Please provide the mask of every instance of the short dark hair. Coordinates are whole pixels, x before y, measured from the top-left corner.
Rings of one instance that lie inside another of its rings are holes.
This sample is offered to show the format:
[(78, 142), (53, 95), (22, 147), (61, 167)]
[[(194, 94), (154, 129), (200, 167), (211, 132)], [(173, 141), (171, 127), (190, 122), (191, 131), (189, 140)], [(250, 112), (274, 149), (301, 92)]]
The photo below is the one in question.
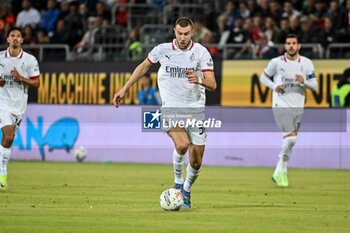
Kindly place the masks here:
[(182, 27), (187, 27), (189, 24), (192, 28), (193, 26), (193, 21), (188, 17), (181, 17), (177, 19), (175, 23), (175, 27), (176, 25), (180, 25)]
[(148, 79), (150, 83), (150, 86), (154, 85), (153, 84), (153, 79), (152, 81), (150, 73), (146, 73), (141, 77)]
[(344, 70), (343, 74), (343, 78), (346, 79), (350, 78), (350, 68), (348, 68)]
[(8, 38), (11, 32), (16, 30), (20, 32), (22, 37), (23, 37), (23, 33), (21, 28), (17, 27), (12, 27), (8, 30), (7, 35)]
[(298, 44), (299, 42), (299, 40), (297, 35), (293, 33), (289, 33), (286, 37), (285, 41), (289, 38), (293, 38), (297, 39)]
[(150, 78), (151, 78), (151, 77), (150, 73), (146, 72), (147, 73), (143, 74), (143, 77)]

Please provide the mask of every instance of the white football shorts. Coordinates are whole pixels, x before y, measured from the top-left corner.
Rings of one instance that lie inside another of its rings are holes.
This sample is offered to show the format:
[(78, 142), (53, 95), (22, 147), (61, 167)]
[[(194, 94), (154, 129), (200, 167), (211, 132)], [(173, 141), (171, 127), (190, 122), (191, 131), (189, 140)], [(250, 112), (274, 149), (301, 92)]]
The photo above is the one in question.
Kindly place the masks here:
[(16, 133), (20, 125), (22, 119), (19, 117), (14, 115), (7, 111), (3, 109), (0, 109), (0, 127), (1, 129), (6, 126), (9, 125), (15, 126), (14, 127), (14, 129), (15, 133)]
[(303, 114), (303, 112), (301, 108), (281, 108), (275, 107), (277, 108), (273, 108), (273, 113), (275, 121), (278, 127), (283, 133), (283, 135), (287, 135), (294, 131), (297, 133), (300, 127), (301, 121)]
[[(200, 129), (193, 127), (186, 127), (188, 128), (184, 128), (187, 133), (188, 136), (191, 143), (195, 145), (201, 146), (206, 144), (207, 138), (207, 133), (205, 128), (204, 127), (198, 128)], [(170, 128), (166, 128), (165, 130), (163, 127), (163, 131), (167, 133), (169, 132)]]

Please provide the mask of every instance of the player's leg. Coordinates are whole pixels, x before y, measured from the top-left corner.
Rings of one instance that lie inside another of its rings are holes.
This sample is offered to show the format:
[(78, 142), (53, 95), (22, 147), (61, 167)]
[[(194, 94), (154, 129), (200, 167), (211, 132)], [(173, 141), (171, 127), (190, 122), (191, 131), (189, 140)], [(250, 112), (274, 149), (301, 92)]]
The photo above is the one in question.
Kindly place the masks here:
[(191, 144), (189, 148), (189, 162), (187, 168), (187, 173), (186, 180), (184, 186), (184, 191), (189, 192), (190, 192), (192, 186), (195, 182), (201, 170), (202, 165), (202, 161), (204, 153), (205, 146), (203, 145), (197, 145)]
[(290, 159), (292, 152), (292, 150), (296, 142), (297, 138), (297, 133), (298, 132), (294, 131), (289, 134), (284, 136), (283, 138), (283, 142), (282, 149), (279, 154), (278, 156), (278, 160), (277, 165), (272, 178), (279, 186), (287, 187), (289, 184), (287, 174), (288, 162)]
[(187, 166), (187, 172), (186, 179), (184, 185), (183, 193), (184, 199), (184, 203), (183, 208), (191, 208), (191, 199), (190, 201), (191, 195), (191, 189), (193, 185), (197, 179), (201, 171), (202, 165), (202, 161), (204, 153), (205, 147), (204, 145), (197, 145), (191, 144), (189, 148), (189, 155), (190, 153), (189, 159), (190, 157), (189, 162)]
[(2, 128), (3, 137), (2, 135), (2, 141), (0, 147), (0, 189), (5, 190), (7, 189), (7, 168), (11, 153), (11, 147), (14, 139), (15, 133), (15, 128), (11, 125), (7, 125)]
[(287, 172), (288, 165), (288, 161), (289, 161), (291, 156), (292, 150), (296, 142), (297, 138), (297, 133), (298, 132), (294, 131), (289, 134), (283, 137), (283, 142), (282, 149), (279, 155), (280, 166), (280, 170), (283, 172)]
[(186, 178), (183, 191), (184, 203), (183, 208), (191, 208), (191, 189), (193, 185), (197, 179), (201, 171), (202, 166), (202, 162), (204, 154), (207, 133), (201, 130), (190, 128), (188, 132), (192, 144), (189, 147), (189, 162), (187, 166), (187, 171)]
[(185, 155), (189, 147), (190, 143), (190, 141), (187, 133), (184, 128), (177, 127), (173, 127), (175, 128), (171, 128), (168, 132), (169, 137), (170, 136), (174, 143), (175, 149), (174, 147), (173, 154), (173, 158), (174, 180), (174, 188), (183, 190), (184, 179), (183, 176), (183, 172), (185, 161)]
[(283, 139), (282, 148), (278, 156), (278, 161), (275, 170), (273, 174), (272, 179), (278, 186), (287, 187), (289, 184), (287, 174), (288, 162), (290, 159), (292, 152), (292, 150), (296, 142), (297, 138), (297, 132), (300, 126), (300, 122), (302, 117), (302, 113), (294, 113), (289, 111), (289, 109), (274, 109), (274, 115), (276, 123), (283, 133)]
[(189, 162), (187, 166), (187, 172), (186, 179), (184, 184), (183, 193), (184, 201), (183, 208), (191, 208), (191, 190), (192, 186), (195, 182), (200, 174), (202, 165), (202, 161), (204, 153), (205, 146), (203, 145), (197, 145), (191, 144), (189, 148), (189, 155), (190, 153), (189, 159), (190, 157)]

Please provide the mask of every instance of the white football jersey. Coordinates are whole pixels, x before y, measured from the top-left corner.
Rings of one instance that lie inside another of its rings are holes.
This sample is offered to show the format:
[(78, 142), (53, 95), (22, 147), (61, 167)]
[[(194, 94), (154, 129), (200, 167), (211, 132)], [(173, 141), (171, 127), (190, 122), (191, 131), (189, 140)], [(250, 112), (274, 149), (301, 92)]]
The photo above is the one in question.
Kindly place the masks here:
[(273, 91), (273, 103), (272, 107), (291, 107), (300, 108), (304, 107), (305, 98), (305, 94), (306, 86), (300, 83), (295, 80), (297, 74), (302, 75), (307, 83), (309, 81), (316, 78), (315, 77), (314, 66), (311, 60), (303, 56), (299, 56), (299, 58), (295, 60), (288, 60), (286, 55), (282, 55), (271, 60), (266, 68), (263, 73), (270, 78), (274, 77), (273, 78), (274, 84), (277, 85), (285, 84), (285, 88), (283, 93), (280, 93)]
[(192, 107), (196, 108), (205, 106), (205, 89), (202, 85), (190, 83), (187, 78), (186, 70), (191, 70), (196, 72), (197, 76), (203, 78), (203, 72), (208, 71), (213, 71), (214, 69), (213, 61), (210, 54), (206, 48), (199, 44), (191, 41), (191, 44), (187, 50), (182, 50), (176, 47), (175, 38), (172, 43), (163, 43), (153, 48), (148, 56), (148, 60), (153, 64), (159, 62), (160, 64), (160, 68), (158, 72), (158, 84), (163, 107)]
[(28, 97), (28, 86), (19, 81), (10, 75), (10, 73), (15, 67), (19, 74), (23, 77), (27, 79), (39, 78), (40, 72), (38, 63), (35, 57), (27, 53), (22, 50), (17, 57), (10, 57), (8, 49), (0, 52), (0, 75), (3, 80), (4, 78), (6, 82), (4, 86), (0, 88), (0, 109), (4, 109), (20, 118), (22, 117), (26, 109)]

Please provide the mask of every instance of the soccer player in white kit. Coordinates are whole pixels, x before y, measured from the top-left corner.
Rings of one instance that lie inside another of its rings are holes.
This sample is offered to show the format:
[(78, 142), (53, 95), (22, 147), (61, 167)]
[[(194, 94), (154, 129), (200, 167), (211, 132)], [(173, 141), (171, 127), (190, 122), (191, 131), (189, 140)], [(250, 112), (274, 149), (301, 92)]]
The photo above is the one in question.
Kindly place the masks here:
[(38, 88), (40, 84), (39, 76), (40, 74), (38, 63), (35, 57), (23, 51), (21, 47), (23, 41), (23, 37), (20, 28), (14, 27), (9, 30), (7, 36), (7, 42), (10, 46), (5, 50), (0, 52), (0, 127), (2, 131), (2, 139), (0, 147), (0, 189), (5, 191), (8, 187), (7, 174), (7, 167), (11, 153), (11, 148), (16, 132), (19, 127), (27, 105), (28, 93), (28, 87)]
[[(180, 17), (176, 22), (174, 27), (175, 39), (170, 43), (163, 43), (153, 48), (146, 59), (135, 69), (130, 78), (121, 90), (116, 93), (113, 100), (114, 106), (118, 107), (121, 100), (132, 85), (144, 74), (145, 74), (152, 64), (159, 62), (161, 66), (158, 72), (158, 81), (159, 89), (162, 101), (162, 108), (195, 108), (204, 109), (205, 105), (205, 89), (214, 92), (217, 86), (215, 78), (213, 61), (207, 49), (201, 45), (192, 41), (192, 37), (194, 32), (192, 19), (185, 17)], [(174, 143), (173, 157), (174, 173), (174, 188), (182, 190), (184, 201), (183, 208), (191, 208), (190, 194), (192, 186), (200, 173), (201, 169), (206, 140), (206, 132), (196, 129), (177, 126), (165, 130)], [(186, 179), (183, 178), (183, 172), (185, 160), (185, 154), (189, 150), (189, 163), (187, 167), (187, 172)]]
[(316, 90), (317, 86), (314, 70), (314, 66), (311, 60), (299, 54), (299, 51), (301, 47), (295, 34), (289, 34), (286, 38), (285, 45), (284, 45), (286, 52), (282, 55), (271, 60), (259, 79), (266, 85), (266, 86), (273, 90), (272, 108), (274, 117), (277, 125), (283, 133), (283, 142), (282, 149), (278, 156), (279, 158), (276, 168), (272, 177), (272, 179), (278, 186), (285, 187), (289, 185), (287, 173), (287, 167), (292, 151), (297, 139), (297, 134), (303, 113), (305, 98), (305, 91), (307, 87), (312, 90)]

